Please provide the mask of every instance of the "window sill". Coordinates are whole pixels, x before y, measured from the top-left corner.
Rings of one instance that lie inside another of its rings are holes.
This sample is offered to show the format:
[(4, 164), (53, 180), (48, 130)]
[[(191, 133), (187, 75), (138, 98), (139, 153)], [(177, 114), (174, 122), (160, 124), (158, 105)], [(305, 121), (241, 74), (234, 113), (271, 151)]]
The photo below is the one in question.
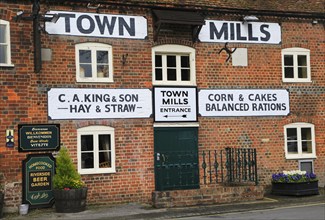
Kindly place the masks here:
[(12, 68), (16, 66), (13, 64), (0, 64), (0, 67), (5, 67)]
[(312, 81), (310, 80), (282, 80), (283, 83), (312, 83)]
[(79, 168), (78, 172), (82, 175), (95, 174), (111, 174), (116, 173), (116, 172), (115, 168), (102, 168), (100, 169), (88, 169), (80, 170)]
[(316, 159), (317, 157), (318, 156), (312, 155), (291, 155), (293, 156), (289, 155), (291, 156), (286, 155), (286, 159), (289, 160), (293, 160), (308, 159)]

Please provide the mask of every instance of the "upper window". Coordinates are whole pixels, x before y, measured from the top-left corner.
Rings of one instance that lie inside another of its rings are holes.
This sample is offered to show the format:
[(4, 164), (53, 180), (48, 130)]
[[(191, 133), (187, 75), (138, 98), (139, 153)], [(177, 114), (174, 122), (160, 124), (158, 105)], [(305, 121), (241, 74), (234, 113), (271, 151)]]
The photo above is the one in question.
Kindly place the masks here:
[(286, 158), (289, 159), (312, 158), (316, 158), (315, 145), (315, 137), (314, 126), (313, 124), (305, 123), (292, 123), (294, 124), (289, 124), (284, 127), (285, 139), (285, 146)]
[(10, 28), (9, 23), (8, 21), (0, 20), (0, 66), (13, 66), (11, 62), (11, 54), (10, 37)]
[(115, 141), (114, 128), (103, 126), (89, 126), (77, 130), (78, 158), (78, 170), (80, 174), (110, 173), (115, 172)]
[(77, 82), (113, 82), (112, 47), (109, 45), (97, 43), (83, 43), (76, 45), (76, 76)]
[(196, 85), (195, 68), (195, 49), (185, 46), (177, 45), (163, 45), (152, 48), (153, 78), (153, 84), (158, 85)]
[(283, 82), (311, 82), (310, 63), (310, 50), (302, 48), (289, 48), (287, 49), (283, 49), (282, 52), (282, 68)]

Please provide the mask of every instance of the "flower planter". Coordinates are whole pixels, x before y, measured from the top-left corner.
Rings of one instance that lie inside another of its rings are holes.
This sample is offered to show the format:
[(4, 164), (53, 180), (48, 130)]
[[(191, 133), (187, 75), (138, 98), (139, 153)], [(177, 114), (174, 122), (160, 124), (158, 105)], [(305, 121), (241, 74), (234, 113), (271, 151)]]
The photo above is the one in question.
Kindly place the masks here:
[(74, 213), (84, 211), (86, 208), (86, 203), (88, 187), (83, 187), (85, 188), (75, 189), (66, 190), (62, 189), (54, 189), (53, 192), (55, 200), (55, 207), (57, 212), (62, 213)]
[(272, 194), (279, 195), (290, 195), (297, 196), (314, 195), (318, 195), (319, 193), (318, 185), (318, 181), (314, 181), (312, 182), (292, 183), (272, 183)]

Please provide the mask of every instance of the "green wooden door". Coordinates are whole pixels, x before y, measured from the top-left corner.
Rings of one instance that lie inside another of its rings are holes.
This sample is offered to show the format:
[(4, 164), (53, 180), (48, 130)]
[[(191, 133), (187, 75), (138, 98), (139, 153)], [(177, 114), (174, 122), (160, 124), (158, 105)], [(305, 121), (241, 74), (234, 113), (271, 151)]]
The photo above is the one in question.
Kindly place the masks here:
[(199, 179), (198, 156), (198, 128), (185, 128), (155, 128), (154, 132), (155, 162), (155, 180), (156, 190), (165, 190), (190, 189), (199, 188)]

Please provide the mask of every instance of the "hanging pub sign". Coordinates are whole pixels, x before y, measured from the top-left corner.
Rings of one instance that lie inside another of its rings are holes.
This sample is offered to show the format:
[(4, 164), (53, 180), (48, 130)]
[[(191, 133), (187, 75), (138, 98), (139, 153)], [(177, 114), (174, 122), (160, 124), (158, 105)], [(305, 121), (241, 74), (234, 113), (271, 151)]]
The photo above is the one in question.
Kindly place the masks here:
[(69, 88), (53, 88), (48, 91), (48, 115), (49, 119), (94, 119), (117, 118), (149, 118), (152, 113), (152, 92), (148, 89), (91, 89)]
[(18, 148), (19, 152), (25, 152), (48, 151), (56, 151), (60, 149), (60, 124), (19, 124), (18, 127), (18, 137), (19, 135), (18, 144)]
[(23, 190), (22, 203), (25, 204), (29, 204), (31, 208), (51, 207), (54, 202), (53, 190), (53, 186), (52, 182), (55, 171), (55, 160), (52, 154), (29, 154), (26, 159), (22, 161), (23, 170), (22, 181), (23, 185), (22, 186)]
[(277, 23), (253, 22), (228, 21), (210, 20), (206, 20), (205, 25), (203, 25), (201, 30), (199, 34), (199, 40), (202, 42), (207, 42), (224, 43), (228, 42), (233, 43), (245, 43), (268, 44), (281, 44), (281, 26)]
[(154, 118), (155, 122), (197, 122), (197, 87), (154, 87)]
[(45, 14), (49, 15), (58, 14), (59, 18), (56, 23), (50, 22), (45, 22), (45, 29), (48, 34), (63, 35), (79, 36), (94, 37), (117, 38), (138, 39), (145, 39), (147, 36), (147, 19), (142, 16), (114, 15), (107, 14), (85, 13), (78, 12), (60, 11), (49, 11)]
[(199, 91), (199, 114), (202, 116), (285, 116), (290, 113), (289, 104), (289, 93), (286, 89), (272, 90), (257, 90), (215, 90), (203, 89)]

